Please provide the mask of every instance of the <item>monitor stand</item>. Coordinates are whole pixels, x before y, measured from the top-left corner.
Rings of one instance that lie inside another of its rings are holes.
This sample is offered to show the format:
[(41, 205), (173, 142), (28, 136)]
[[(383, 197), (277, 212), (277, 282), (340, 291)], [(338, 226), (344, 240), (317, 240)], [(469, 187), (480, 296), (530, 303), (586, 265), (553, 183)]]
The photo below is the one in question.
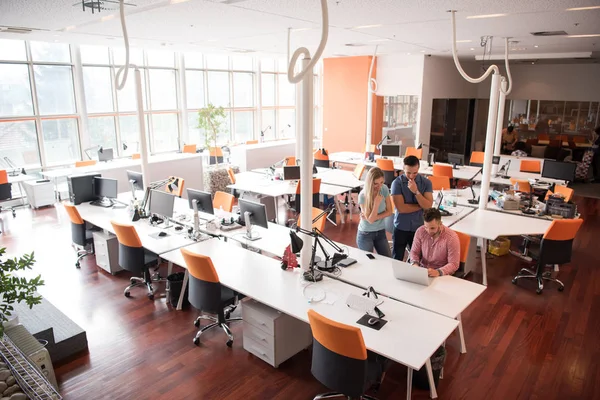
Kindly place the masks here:
[(90, 203), (92, 205), (106, 208), (111, 207), (115, 204), (114, 203), (113, 200), (107, 197), (102, 197), (102, 198), (95, 200)]
[(243, 237), (248, 240), (253, 241), (260, 239), (261, 237), (258, 233), (254, 232), (253, 234), (252, 229), (252, 225), (250, 219), (250, 214), (249, 212), (245, 212), (244, 216), (246, 228), (246, 233)]

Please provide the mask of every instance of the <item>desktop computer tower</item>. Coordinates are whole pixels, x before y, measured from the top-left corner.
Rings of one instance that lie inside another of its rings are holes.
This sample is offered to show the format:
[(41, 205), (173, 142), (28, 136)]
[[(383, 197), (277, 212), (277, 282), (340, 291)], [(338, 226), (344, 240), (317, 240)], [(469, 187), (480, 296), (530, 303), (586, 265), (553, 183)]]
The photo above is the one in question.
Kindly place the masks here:
[(76, 205), (86, 202), (92, 201), (97, 199), (97, 197), (94, 193), (94, 178), (102, 176), (98, 173), (91, 173), (89, 174), (75, 175), (67, 177), (69, 192), (69, 197), (71, 202)]

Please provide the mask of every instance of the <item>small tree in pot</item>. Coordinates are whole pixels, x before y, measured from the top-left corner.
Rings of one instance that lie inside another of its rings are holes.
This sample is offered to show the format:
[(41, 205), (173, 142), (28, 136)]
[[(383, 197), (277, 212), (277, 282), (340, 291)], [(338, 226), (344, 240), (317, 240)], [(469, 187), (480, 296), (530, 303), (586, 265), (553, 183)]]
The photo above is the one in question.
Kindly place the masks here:
[[(210, 153), (211, 148), (217, 148), (217, 140), (219, 135), (222, 131), (222, 127), (225, 121), (226, 116), (223, 107), (216, 107), (210, 102), (206, 107), (199, 110), (198, 113), (198, 128), (203, 130), (205, 134), (205, 145)], [(215, 164), (218, 164), (218, 159), (215, 153)]]
[[(32, 279), (28, 279), (14, 275), (15, 272), (26, 270), (30, 270), (35, 261), (33, 252), (18, 258), (3, 260), (0, 259), (0, 337), (4, 334), (4, 322), (8, 321), (14, 308), (11, 304), (24, 302), (31, 308), (35, 305), (41, 303), (42, 296), (36, 295), (37, 289), (45, 283), (39, 275)], [(0, 258), (5, 254), (7, 248), (0, 248)]]

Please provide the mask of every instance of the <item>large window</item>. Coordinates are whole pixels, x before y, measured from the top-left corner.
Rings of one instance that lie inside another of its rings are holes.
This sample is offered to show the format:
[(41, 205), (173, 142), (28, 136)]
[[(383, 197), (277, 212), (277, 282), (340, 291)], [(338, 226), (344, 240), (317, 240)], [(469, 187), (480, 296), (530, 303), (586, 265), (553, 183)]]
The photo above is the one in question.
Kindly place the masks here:
[(33, 107), (29, 77), (28, 65), (23, 64), (0, 64), (0, 117), (13, 117), (29, 115), (33, 115)]

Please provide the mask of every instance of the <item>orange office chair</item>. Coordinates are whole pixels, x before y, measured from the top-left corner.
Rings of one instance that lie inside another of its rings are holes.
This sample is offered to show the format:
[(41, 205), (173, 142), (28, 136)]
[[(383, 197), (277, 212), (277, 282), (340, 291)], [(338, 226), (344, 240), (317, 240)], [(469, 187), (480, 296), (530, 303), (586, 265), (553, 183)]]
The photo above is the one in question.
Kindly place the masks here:
[(383, 171), (384, 175), (384, 181), (386, 186), (391, 187), (392, 184), (395, 178), (395, 170), (394, 165), (392, 160), (379, 158), (376, 162), (377, 167)]
[(227, 171), (230, 180), (230, 184), (235, 184), (236, 182), (236, 180), (234, 172), (232, 168), (228, 166)]
[(560, 281), (544, 271), (547, 265), (559, 265), (571, 262), (573, 241), (583, 222), (583, 219), (565, 219), (563, 220), (554, 220), (544, 234), (540, 242), (538, 251), (531, 249), (529, 251), (536, 263), (536, 272), (526, 268), (521, 269), (518, 275), (513, 278), (512, 283), (516, 284), (519, 279), (528, 278), (535, 278), (537, 282), (536, 294), (541, 294), (544, 280), (552, 281), (559, 285), (558, 291), (564, 291), (564, 284)]
[(81, 217), (77, 209), (74, 205), (65, 203), (64, 206), (71, 223), (72, 242), (77, 251), (76, 268), (80, 268), (80, 263), (81, 259), (89, 255), (93, 255), (94, 251), (92, 229), (86, 227), (86, 222)]
[[(0, 201), (7, 201), (12, 199), (12, 185), (8, 179), (8, 174), (6, 170), (0, 170)], [(16, 212), (14, 207), (0, 207), (0, 212), (5, 211), (11, 211), (13, 216), (16, 217)]]
[(318, 395), (315, 399), (343, 396), (350, 398), (359, 398), (365, 400), (375, 400), (375, 398), (364, 394), (373, 386), (380, 384), (386, 368), (387, 361), (367, 351), (360, 328), (343, 324), (329, 319), (311, 309), (308, 312), (308, 317), (313, 336), (313, 344), (311, 372), (316, 379), (334, 393)]
[(165, 190), (165, 191), (174, 195), (178, 197), (181, 197), (183, 193), (184, 185), (185, 180), (183, 178), (175, 177), (174, 176), (175, 179), (173, 183), (166, 185)]
[(547, 134), (538, 134), (537, 137), (538, 141), (548, 141), (550, 140), (550, 136)]
[(363, 174), (366, 168), (364, 164), (360, 163), (358, 164), (357, 164), (353, 172), (353, 174), (358, 180), (362, 180)]
[(314, 159), (314, 163), (316, 167), (319, 167), (330, 168), (328, 152), (323, 148), (319, 149), (318, 149), (313, 153)]
[(554, 190), (555, 188), (554, 192), (553, 192), (549, 190), (548, 191), (545, 197), (546, 201), (551, 195), (556, 194), (561, 194), (564, 198), (565, 202), (569, 202), (572, 198), (574, 193), (574, 190), (565, 186), (559, 185), (555, 185)]
[[(325, 228), (326, 222), (326, 216), (323, 216), (318, 220), (312, 223), (312, 228), (315, 228), (322, 232)], [(313, 220), (323, 213), (323, 210), (313, 207), (312, 210), (312, 220)], [(297, 219), (297, 226), (301, 228), (301, 214), (298, 214)]]
[(540, 173), (541, 171), (541, 162), (538, 160), (521, 160), (520, 165), (520, 171), (523, 172)]
[(209, 164), (223, 163), (223, 152), (221, 148), (217, 147), (210, 147), (209, 152)]
[(218, 209), (222, 208), (225, 212), (231, 212), (232, 210), (235, 199), (235, 197), (231, 194), (220, 191), (216, 191), (214, 196), (213, 203), (213, 208)]
[(407, 147), (405, 153), (405, 157), (412, 155), (417, 157), (418, 159), (422, 159), (422, 149), (418, 149), (414, 147)]
[(244, 143), (247, 145), (258, 144), (258, 140), (248, 140)]
[(185, 144), (183, 148), (182, 153), (191, 153), (195, 154), (197, 149), (197, 148), (196, 144)]
[(457, 277), (464, 277), (464, 270), (465, 264), (467, 260), (471, 237), (468, 235), (461, 232), (454, 231), (457, 235), (459, 239), (460, 245), (460, 263), (459, 268), (453, 275)]
[(531, 186), (528, 180), (517, 179), (515, 178), (510, 178), (511, 185), (516, 186), (518, 183), (518, 187), (517, 191), (520, 192), (526, 193), (530, 193), (531, 189)]
[(140, 153), (135, 153), (131, 155), (131, 158), (135, 160), (136, 159), (140, 159), (141, 157)]
[(449, 178), (449, 179), (453, 179), (453, 170), (452, 166), (448, 165), (438, 164), (434, 164), (433, 167), (433, 176), (445, 176)]
[(83, 161), (76, 161), (75, 163), (75, 167), (83, 167), (96, 165), (97, 161), (95, 160), (87, 160)]
[[(321, 178), (313, 178), (312, 183), (312, 195), (313, 193), (312, 203), (313, 207), (319, 207), (320, 201), (320, 194)], [(296, 192), (294, 208), (297, 213), (301, 213), (301, 184), (299, 180), (296, 186)]]
[(446, 190), (451, 188), (450, 181), (450, 179), (446, 176), (437, 176), (433, 175), (435, 176), (428, 176), (428, 178), (432, 183), (432, 190)]
[(483, 167), (484, 161), (485, 153), (480, 151), (474, 151), (471, 153), (470, 164), (472, 166), (474, 166)]
[[(210, 257), (194, 253), (182, 247), (181, 252), (184, 258), (189, 274), (189, 292), (188, 297), (190, 304), (201, 312), (201, 315), (195, 320), (194, 325), (199, 329), (202, 318), (213, 322), (203, 327), (197, 332), (193, 341), (194, 345), (200, 345), (200, 335), (214, 327), (221, 327), (228, 337), (227, 346), (232, 347), (234, 338), (229, 326), (229, 322), (237, 321), (241, 321), (242, 317), (230, 318), (230, 313), (236, 308), (237, 294), (229, 288), (222, 286), (217, 273)], [(216, 314), (218, 317), (203, 315), (203, 313)]]
[(296, 166), (296, 158), (293, 156), (289, 156), (284, 159), (284, 165), (287, 166)]

